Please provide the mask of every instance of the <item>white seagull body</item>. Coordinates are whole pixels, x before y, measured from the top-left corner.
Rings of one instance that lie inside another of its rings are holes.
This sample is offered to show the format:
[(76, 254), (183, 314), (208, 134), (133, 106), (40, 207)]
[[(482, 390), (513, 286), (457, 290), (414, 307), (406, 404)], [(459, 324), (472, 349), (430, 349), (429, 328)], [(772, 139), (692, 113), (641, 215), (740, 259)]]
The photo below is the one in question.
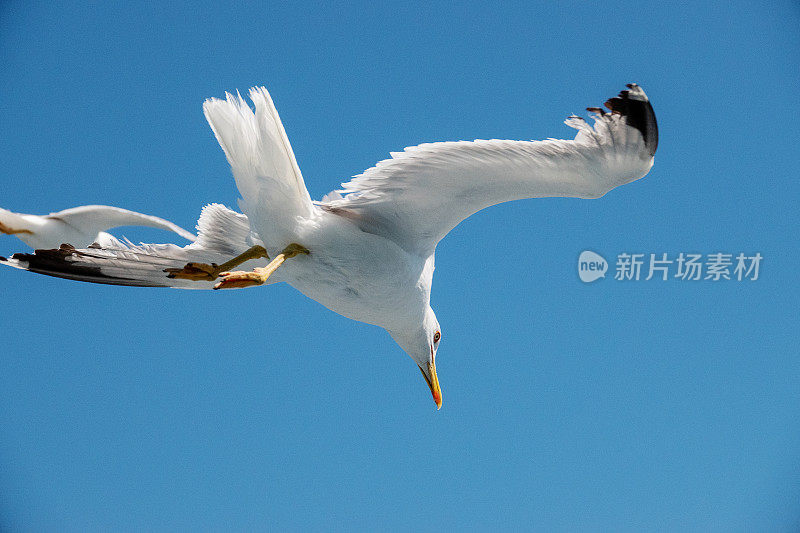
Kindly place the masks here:
[(171, 222), (157, 217), (110, 206), (98, 205), (88, 205), (68, 209), (42, 216), (28, 214), (16, 213), (0, 208), (0, 233), (16, 236), (31, 248), (38, 249), (58, 248), (62, 243), (69, 243), (76, 247), (83, 248), (95, 243), (102, 246), (117, 246), (119, 241), (105, 230), (123, 226), (145, 226), (171, 231), (190, 241), (196, 240), (194, 235)]
[[(205, 207), (198, 223), (198, 240), (184, 247), (169, 244), (104, 246), (81, 249), (66, 241), (58, 250), (39, 250), (34, 254), (16, 254), (3, 262), (7, 265), (49, 275), (99, 283), (190, 288), (231, 288), (283, 281), (342, 316), (383, 327), (419, 365), (439, 408), (442, 400), (434, 361), (442, 333), (429, 301), (437, 242), (462, 220), (486, 207), (510, 200), (539, 197), (598, 198), (614, 188), (643, 177), (650, 170), (657, 144), (657, 128), (654, 112), (644, 92), (634, 84), (605, 103), (612, 113), (593, 108), (594, 127), (578, 117), (569, 117), (565, 123), (579, 131), (574, 140), (439, 142), (407, 148), (362, 173), (316, 203), (310, 198), (279, 117), (266, 88), (250, 89), (254, 112), (241, 97), (228, 94), (226, 100), (210, 99), (204, 103), (205, 115), (229, 161), (241, 198), (242, 215), (216, 204)], [(243, 264), (244, 272), (222, 272)], [(267, 256), (276, 258), (264, 268)]]

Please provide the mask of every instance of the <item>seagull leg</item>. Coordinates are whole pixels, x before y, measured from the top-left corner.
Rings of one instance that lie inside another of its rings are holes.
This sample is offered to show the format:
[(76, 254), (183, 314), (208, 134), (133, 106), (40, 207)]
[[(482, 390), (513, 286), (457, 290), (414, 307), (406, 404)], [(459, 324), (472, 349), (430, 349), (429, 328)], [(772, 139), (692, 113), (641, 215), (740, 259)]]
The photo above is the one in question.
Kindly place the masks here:
[(197, 281), (214, 281), (220, 274), (238, 266), (249, 260), (263, 258), (269, 259), (266, 249), (260, 245), (256, 245), (232, 259), (220, 265), (214, 263), (210, 264), (189, 262), (182, 268), (168, 268), (163, 271), (168, 273), (167, 277)]
[(260, 285), (264, 284), (272, 273), (280, 267), (286, 259), (294, 257), (300, 254), (310, 254), (308, 249), (296, 243), (290, 244), (265, 267), (256, 268), (252, 271), (223, 272), (220, 274), (221, 280), (212, 288), (216, 289), (242, 288)]
[(29, 230), (25, 229), (16, 230), (9, 227), (1, 223), (0, 224), (0, 233), (9, 235), (22, 234), (32, 234), (33, 232)]

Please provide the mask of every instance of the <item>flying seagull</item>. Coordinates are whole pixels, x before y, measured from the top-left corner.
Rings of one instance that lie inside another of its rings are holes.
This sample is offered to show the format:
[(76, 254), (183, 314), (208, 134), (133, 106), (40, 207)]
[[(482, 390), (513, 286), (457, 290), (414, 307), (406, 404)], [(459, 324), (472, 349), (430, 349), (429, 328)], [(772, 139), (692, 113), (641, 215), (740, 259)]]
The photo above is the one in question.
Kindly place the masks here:
[(95, 243), (106, 246), (118, 246), (118, 241), (105, 230), (121, 226), (146, 226), (171, 231), (190, 241), (196, 240), (194, 235), (173, 223), (155, 216), (147, 215), (115, 207), (100, 205), (88, 205), (68, 209), (42, 216), (28, 214), (16, 213), (0, 208), (0, 233), (16, 236), (31, 248), (38, 249), (58, 248), (62, 243), (69, 243), (76, 247), (83, 248)]
[(539, 197), (599, 198), (614, 188), (645, 176), (652, 166), (658, 140), (656, 118), (645, 92), (633, 83), (605, 104), (610, 112), (591, 106), (593, 125), (576, 116), (567, 117), (566, 124), (578, 130), (574, 140), (549, 139), (541, 141), (485, 140), (428, 143), (398, 151), (317, 202), (310, 198), (282, 124), (267, 90), (261, 86), (250, 90), (254, 111), (239, 94), (205, 100), (204, 113), (230, 164), (241, 199), (242, 215), (216, 203), (205, 207), (198, 221), (198, 238), (190, 245), (155, 244), (78, 247), (67, 240), (59, 248), (1, 258), (5, 265), (53, 276), (105, 284), (216, 289), (238, 288), (283, 282), (345, 317), (384, 328), (421, 369), (438, 409), (443, 401), (436, 369), (436, 355), (443, 334), (429, 301), (437, 242), (460, 222), (483, 208), (511, 200)]

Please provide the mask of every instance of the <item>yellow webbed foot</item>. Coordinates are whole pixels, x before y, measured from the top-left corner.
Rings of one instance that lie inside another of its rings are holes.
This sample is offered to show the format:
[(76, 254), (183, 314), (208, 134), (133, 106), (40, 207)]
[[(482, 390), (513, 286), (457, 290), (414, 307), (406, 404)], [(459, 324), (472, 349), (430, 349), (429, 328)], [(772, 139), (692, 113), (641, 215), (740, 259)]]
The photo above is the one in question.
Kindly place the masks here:
[(264, 284), (270, 276), (286, 259), (294, 257), (300, 254), (310, 254), (309, 250), (303, 246), (296, 243), (291, 243), (266, 266), (262, 268), (257, 268), (249, 272), (245, 271), (223, 272), (219, 275), (221, 279), (213, 288), (218, 289), (243, 288), (260, 285)]
[(291, 258), (301, 254), (307, 255), (311, 253), (307, 248), (299, 244), (295, 243), (291, 243), (280, 253), (287, 258)]
[(168, 278), (173, 278), (190, 280), (195, 281), (213, 281), (219, 277), (222, 272), (227, 271), (241, 264), (250, 260), (262, 258), (269, 259), (266, 249), (260, 245), (256, 245), (241, 254), (226, 262), (220, 265), (213, 263), (209, 264), (192, 262), (188, 263), (182, 268), (170, 268), (164, 269)]
[(163, 270), (168, 273), (167, 277), (172, 278), (183, 279), (195, 281), (213, 281), (219, 276), (221, 268), (218, 264), (195, 263), (191, 262), (186, 264), (183, 268), (168, 268)]
[(258, 268), (251, 271), (244, 271), (224, 272), (220, 274), (221, 280), (217, 282), (213, 288), (214, 290), (223, 289), (245, 288), (264, 284), (268, 278), (270, 274), (264, 275), (261, 271), (266, 270), (262, 268)]

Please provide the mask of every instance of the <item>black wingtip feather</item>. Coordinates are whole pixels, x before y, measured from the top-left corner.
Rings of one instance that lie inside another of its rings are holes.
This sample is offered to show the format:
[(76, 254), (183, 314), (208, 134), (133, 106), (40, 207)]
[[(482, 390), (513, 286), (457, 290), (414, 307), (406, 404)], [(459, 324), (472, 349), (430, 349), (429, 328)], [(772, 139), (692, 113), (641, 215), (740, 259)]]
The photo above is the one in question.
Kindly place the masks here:
[(83, 253), (69, 244), (63, 244), (57, 249), (38, 249), (32, 253), (16, 253), (12, 255), (12, 259), (27, 263), (26, 270), (37, 273), (60, 278), (104, 284), (136, 286), (160, 286), (146, 281), (110, 276), (103, 273), (99, 267), (80, 265), (66, 259), (71, 256), (79, 256)]
[[(630, 91), (622, 90), (618, 96), (605, 101), (605, 105), (612, 113), (624, 116), (628, 125), (635, 128), (641, 132), (647, 148), (651, 156), (655, 154), (658, 143), (658, 131), (656, 117), (650, 102), (636, 84), (626, 84)], [(637, 98), (631, 98), (631, 91), (637, 91)]]

